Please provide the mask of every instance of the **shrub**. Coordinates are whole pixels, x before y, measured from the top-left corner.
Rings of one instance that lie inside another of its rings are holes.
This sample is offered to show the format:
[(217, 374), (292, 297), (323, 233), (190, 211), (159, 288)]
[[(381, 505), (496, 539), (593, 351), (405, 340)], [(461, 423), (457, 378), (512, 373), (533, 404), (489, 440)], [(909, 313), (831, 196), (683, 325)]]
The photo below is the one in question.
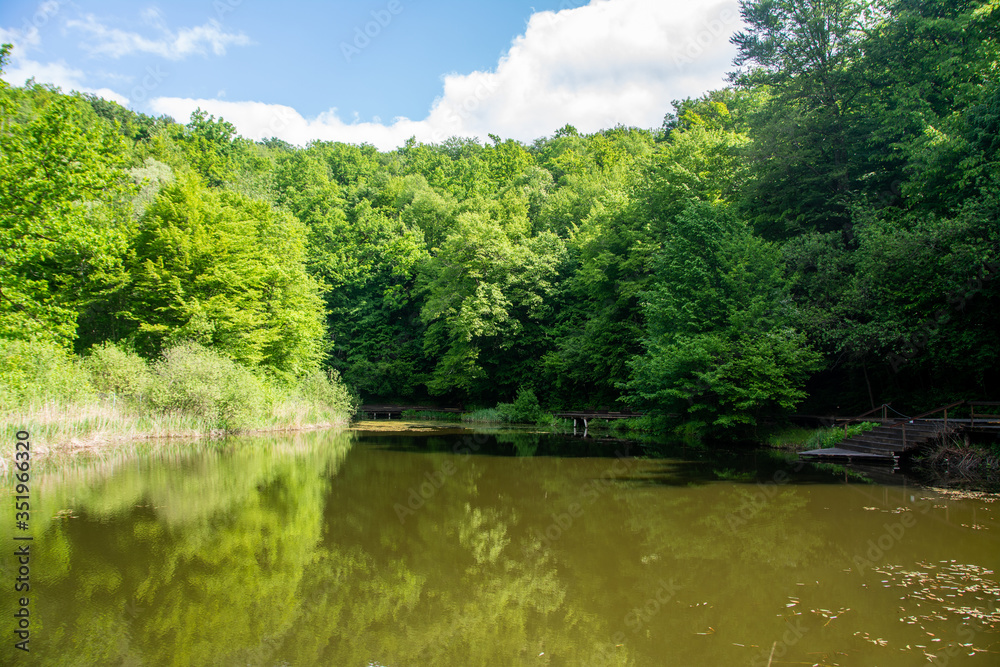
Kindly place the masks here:
[(93, 392), (88, 375), (64, 348), (51, 342), (0, 339), (0, 408), (9, 410), (23, 408), (33, 403), (54, 401), (59, 402), (89, 397)]
[(83, 362), (84, 368), (88, 371), (91, 383), (97, 391), (113, 393), (117, 396), (129, 399), (140, 399), (148, 393), (152, 380), (150, 369), (146, 361), (133, 352), (122, 350), (111, 342), (92, 348), (89, 356)]
[(520, 423), (534, 423), (541, 417), (543, 413), (538, 400), (534, 392), (530, 389), (523, 388), (518, 390), (515, 400), (512, 405), (511, 420)]
[(544, 425), (551, 425), (555, 422), (551, 415), (541, 409), (537, 398), (531, 389), (521, 388), (518, 392), (513, 403), (498, 403), (496, 407), (480, 409), (462, 415), (462, 421), (489, 423), (526, 423)]
[(266, 400), (264, 388), (261, 383), (248, 369), (213, 351), (193, 343), (183, 343), (165, 351), (161, 360), (153, 364), (152, 371), (154, 382), (150, 392), (150, 400), (154, 407), (164, 412), (186, 414), (204, 419), (211, 427), (234, 431), (246, 429), (261, 422), (265, 417)]
[(326, 410), (350, 415), (356, 411), (359, 401), (340, 380), (339, 375), (336, 370), (331, 370), (326, 373), (317, 371), (303, 378), (298, 385), (298, 392), (301, 398), (309, 402), (316, 404)]
[(447, 421), (449, 422), (462, 421), (463, 415), (453, 412), (441, 412), (425, 410), (404, 410), (401, 415), (402, 419), (417, 420)]

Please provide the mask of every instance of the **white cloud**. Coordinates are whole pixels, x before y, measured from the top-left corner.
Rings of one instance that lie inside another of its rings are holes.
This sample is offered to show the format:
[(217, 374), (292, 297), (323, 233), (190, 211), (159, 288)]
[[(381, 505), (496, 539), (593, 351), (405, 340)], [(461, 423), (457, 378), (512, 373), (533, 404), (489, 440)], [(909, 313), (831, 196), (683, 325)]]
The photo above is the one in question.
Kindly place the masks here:
[(128, 105), (128, 99), (108, 88), (95, 88), (87, 86), (83, 82), (87, 76), (83, 71), (69, 66), (62, 61), (45, 64), (30, 60), (16, 57), (16, 52), (11, 64), (4, 72), (3, 76), (4, 80), (15, 86), (23, 85), (27, 80), (34, 78), (37, 82), (52, 84), (68, 92), (73, 90), (85, 93), (90, 93), (123, 105)]
[(159, 10), (144, 10), (143, 19), (160, 33), (153, 38), (103, 25), (92, 15), (87, 15), (84, 20), (68, 20), (66, 26), (89, 34), (90, 40), (81, 43), (81, 47), (93, 55), (100, 55), (118, 58), (134, 53), (149, 53), (173, 60), (179, 60), (191, 55), (205, 55), (209, 50), (216, 55), (224, 55), (228, 46), (244, 46), (253, 43), (243, 32), (236, 33), (226, 32), (215, 18), (200, 26), (182, 28), (175, 32), (167, 27)]
[(0, 27), (0, 44), (7, 43), (12, 44), (14, 53), (24, 53), (36, 47), (40, 44), (39, 29), (26, 23), (25, 27), (21, 29), (7, 29)]
[(255, 102), (234, 102), (215, 99), (197, 99), (160, 97), (151, 101), (151, 108), (154, 113), (167, 115), (185, 124), (194, 110), (200, 108), (233, 124), (244, 137), (257, 140), (275, 136), (294, 144), (304, 145), (313, 140), (340, 141), (350, 143), (370, 143), (384, 149), (403, 144), (411, 136), (424, 134), (425, 122), (399, 118), (389, 125), (373, 122), (344, 122), (337, 115), (335, 108), (313, 119), (306, 119), (294, 109), (288, 106)]
[(398, 118), (389, 123), (344, 121), (335, 108), (308, 120), (290, 107), (253, 102), (176, 98), (153, 99), (152, 109), (184, 122), (197, 106), (234, 124), (242, 135), (254, 140), (274, 136), (299, 145), (314, 139), (373, 144), (385, 150), (400, 145), (411, 135), (422, 141), (437, 142), (454, 135), (484, 137), (490, 133), (526, 141), (548, 135), (569, 122), (583, 132), (592, 132), (619, 124), (658, 128), (672, 100), (697, 95), (724, 85), (723, 77), (735, 53), (728, 37), (741, 26), (737, 0), (705, 4), (683, 0), (592, 0), (589, 5), (556, 12), (539, 12), (531, 16), (524, 34), (517, 37), (494, 71), (444, 76), (443, 91), (423, 120)]
[(21, 29), (13, 28), (6, 29), (0, 26), (0, 44), (9, 43), (13, 45), (15, 53), (23, 55), (40, 46), (40, 28), (44, 27), (60, 10), (60, 3), (54, 0), (47, 0), (37, 6), (34, 13), (23, 18)]
[(73, 90), (97, 95), (124, 105), (128, 103), (127, 99), (108, 88), (96, 88), (85, 85), (86, 75), (82, 70), (69, 66), (63, 61), (40, 63), (25, 56), (34, 50), (40, 50), (41, 46), (40, 30), (60, 11), (60, 3), (53, 0), (48, 0), (39, 4), (33, 14), (24, 18), (21, 28), (0, 28), (0, 43), (11, 43), (13, 47), (10, 61), (3, 73), (3, 79), (9, 83), (18, 86), (33, 78), (38, 82), (55, 85), (68, 92)]
[[(723, 85), (722, 75), (728, 68), (734, 52), (727, 39), (739, 25), (738, 3), (726, 0), (711, 4), (673, 0), (595, 0), (586, 6), (559, 12), (540, 12), (532, 16), (524, 34), (516, 38), (494, 72), (447, 76), (443, 94), (430, 115), (458, 115), (467, 130), (480, 135), (491, 132), (526, 140), (553, 132), (567, 122), (588, 133), (617, 124), (658, 127), (672, 100), (696, 95)], [(475, 100), (477, 87), (494, 91), (477, 104)]]

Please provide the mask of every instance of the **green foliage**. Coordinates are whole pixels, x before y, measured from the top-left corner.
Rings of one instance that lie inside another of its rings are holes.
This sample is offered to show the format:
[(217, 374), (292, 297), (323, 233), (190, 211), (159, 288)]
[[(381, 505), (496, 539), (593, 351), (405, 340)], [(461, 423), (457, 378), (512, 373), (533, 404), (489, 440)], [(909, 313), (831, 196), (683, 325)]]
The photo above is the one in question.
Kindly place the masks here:
[(133, 167), (128, 171), (135, 184), (140, 188), (132, 201), (133, 211), (136, 218), (141, 217), (147, 208), (154, 200), (163, 185), (174, 182), (175, 178), (173, 172), (169, 166), (148, 156), (141, 167)]
[(514, 423), (537, 423), (544, 415), (534, 391), (527, 388), (520, 388), (517, 393), (515, 399), (512, 403), (498, 403), (496, 409), (504, 421)]
[(292, 388), (292, 395), (296, 398), (316, 406), (329, 413), (338, 415), (341, 419), (347, 415), (352, 415), (356, 410), (358, 403), (357, 397), (352, 394), (340, 379), (336, 371), (316, 371), (299, 380)]
[(0, 409), (5, 411), (27, 409), (50, 401), (57, 402), (89, 398), (94, 392), (87, 374), (64, 348), (50, 341), (39, 340), (33, 341), (0, 338)]
[(851, 424), (844, 428), (839, 427), (823, 429), (819, 429), (813, 432), (803, 445), (804, 449), (831, 448), (836, 446), (846, 439), (856, 436), (869, 431), (879, 426), (879, 423), (867, 422), (862, 422), (857, 424)]
[(128, 324), (137, 348), (147, 356), (156, 355), (164, 346), (179, 341), (192, 341), (212, 348), (249, 366), (260, 365), (294, 377), (313, 369), (322, 355), (321, 303), (317, 284), (305, 274), (305, 231), (301, 223), (264, 202), (251, 200), (235, 193), (210, 191), (188, 176), (163, 187), (142, 218), (129, 266), (131, 278), (121, 316)]
[(235, 127), (231, 124), (208, 114), (199, 108), (192, 115), (189, 123), (177, 138), (189, 164), (212, 186), (219, 186), (231, 176), (234, 169), (233, 159), (236, 148), (234, 140), (236, 133)]
[(123, 168), (125, 145), (120, 136), (97, 118), (84, 100), (35, 88), (27, 90), (6, 88), (0, 91), (5, 103), (0, 110), (0, 226), (0, 337), (51, 340), (69, 346), (75, 340), (78, 312), (123, 281), (122, 262), (131, 233), (124, 201), (131, 191)]
[(436, 421), (459, 422), (463, 420), (463, 415), (455, 412), (441, 412), (426, 410), (404, 410), (401, 414), (403, 420), (423, 420)]
[[(586, 135), (569, 125), (528, 145), (491, 134), (487, 143), (458, 136), (433, 145), (411, 140), (395, 151), (321, 141), (299, 149), (277, 139), (254, 143), (238, 136), (232, 124), (197, 110), (185, 125), (133, 112), (115, 103), (38, 86), (0, 89), (0, 340), (38, 344), (62, 378), (79, 371), (69, 356), (51, 356), (52, 345), (90, 354), (84, 364), (101, 394), (145, 396), (143, 366), (130, 349), (161, 367), (165, 350), (189, 349), (191, 377), (219, 375), (247, 390), (250, 402), (225, 414), (226, 397), (192, 381), (188, 392), (216, 424), (323, 422), (355, 402), (329, 370), (367, 400), (428, 401), (432, 396), (490, 406), (529, 386), (549, 405), (601, 408), (630, 402), (645, 409), (644, 429), (670, 424), (693, 439), (710, 432), (737, 435), (811, 400), (808, 410), (892, 400), (918, 409), (958, 397), (989, 398), (998, 378), (996, 263), (1000, 249), (999, 91), (996, 80), (1000, 13), (995, 2), (745, 0), (733, 86), (674, 103), (657, 132), (621, 126)], [(515, 400), (474, 416), (493, 421), (548, 420), (521, 391)], [(10, 365), (4, 379), (18, 402), (46, 396)], [(236, 364), (226, 370), (190, 350), (203, 349)], [(163, 409), (193, 412), (175, 397), (163, 400)]]
[(146, 361), (135, 353), (124, 349), (110, 342), (91, 348), (89, 355), (83, 359), (83, 366), (89, 374), (91, 383), (97, 391), (114, 394), (122, 399), (139, 400), (148, 394), (153, 382), (153, 376)]
[(794, 329), (794, 315), (784, 304), (778, 250), (753, 236), (748, 229), (723, 208), (703, 204), (689, 207), (668, 230), (673, 240), (654, 260), (657, 277), (654, 288), (646, 293), (645, 310), (650, 333), (645, 342), (646, 353), (631, 363), (632, 375), (627, 385), (635, 405), (674, 414), (693, 427), (715, 430), (752, 426), (762, 417), (791, 409), (806, 396), (802, 385), (819, 366), (820, 356), (809, 349), (804, 335)]
[(483, 423), (505, 423), (508, 421), (498, 408), (484, 408), (477, 409), (462, 415), (462, 422)]
[(464, 213), (459, 215), (456, 226), (435, 258), (424, 264), (422, 278), (427, 297), (420, 318), (427, 327), (424, 345), (425, 352), (439, 359), (427, 386), (432, 393), (442, 394), (454, 389), (469, 392), (487, 376), (487, 369), (501, 387), (515, 386), (528, 379), (527, 359), (518, 353), (518, 342), (530, 339), (534, 323), (547, 315), (554, 290), (553, 280), (564, 257), (564, 249), (559, 239), (550, 233), (542, 233), (522, 243), (515, 242), (504, 229), (493, 224), (484, 213)]
[(813, 436), (815, 429), (793, 426), (783, 425), (766, 434), (764, 442), (771, 447), (783, 449), (802, 449), (804, 444)]
[(512, 403), (498, 403), (495, 408), (478, 409), (462, 415), (462, 421), (481, 423), (506, 423), (551, 425), (555, 423), (551, 414), (542, 409), (533, 390), (522, 387), (517, 392), (515, 399)]
[(266, 398), (264, 386), (250, 371), (220, 354), (193, 343), (185, 343), (165, 350), (161, 359), (153, 364), (151, 370), (153, 378), (149, 399), (152, 406), (161, 412), (192, 415), (203, 419), (215, 428), (236, 431), (248, 428), (263, 418)]

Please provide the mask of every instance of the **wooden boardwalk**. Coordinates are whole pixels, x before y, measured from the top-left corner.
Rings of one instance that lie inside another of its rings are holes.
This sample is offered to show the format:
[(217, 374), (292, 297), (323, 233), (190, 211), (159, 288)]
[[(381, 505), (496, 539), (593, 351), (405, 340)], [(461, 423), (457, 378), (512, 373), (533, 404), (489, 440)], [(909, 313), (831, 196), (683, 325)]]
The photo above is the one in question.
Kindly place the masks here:
[(614, 420), (640, 417), (643, 413), (623, 412), (600, 410), (593, 410), (591, 411), (566, 411), (554, 412), (553, 415), (557, 418), (573, 419), (575, 423), (578, 419), (583, 421), (585, 428), (588, 421), (597, 419)]
[[(878, 407), (883, 411), (883, 418), (868, 418), (872, 411), (846, 421), (845, 426), (851, 422), (870, 421), (881, 421), (881, 425), (869, 431), (843, 440), (836, 447), (800, 452), (800, 459), (846, 462), (860, 462), (896, 464), (901, 458), (935, 441), (965, 432), (1000, 431), (1000, 415), (994, 414), (999, 403), (977, 401), (970, 403), (970, 415), (968, 419), (948, 417), (948, 411), (964, 403), (959, 401), (911, 418), (892, 420), (886, 418), (886, 405)], [(929, 416), (943, 411), (943, 418), (930, 418)]]
[(884, 424), (872, 430), (844, 440), (834, 448), (813, 450), (801, 453), (800, 458), (852, 460), (875, 462), (895, 463), (902, 456), (940, 438), (956, 434), (960, 429), (953, 419), (947, 426), (935, 420), (919, 419), (893, 424)]
[[(374, 419), (401, 419), (404, 411), (413, 411), (447, 413), (462, 413), (463, 409), (459, 407), (450, 407), (446, 408), (422, 406), (388, 405), (364, 404), (358, 408), (358, 412), (365, 418)], [(557, 418), (573, 419), (575, 432), (578, 420), (582, 423), (586, 433), (589, 422), (596, 419), (612, 420), (641, 417), (642, 413), (611, 411), (607, 410), (592, 410), (588, 411), (561, 411), (552, 413)]]
[(564, 411), (552, 413), (556, 418), (573, 419), (573, 435), (577, 435), (577, 426), (578, 420), (582, 421), (583, 427), (583, 437), (588, 437), (588, 423), (596, 419), (614, 420), (640, 417), (643, 413), (624, 412), (620, 412), (604, 410), (598, 410), (594, 411)]
[(364, 404), (358, 408), (358, 412), (367, 418), (376, 419), (382, 418), (387, 419), (402, 419), (402, 412), (409, 411), (432, 412), (443, 413), (453, 413), (458, 414), (463, 412), (462, 408), (458, 407), (451, 407), (445, 408), (428, 406), (384, 405)]

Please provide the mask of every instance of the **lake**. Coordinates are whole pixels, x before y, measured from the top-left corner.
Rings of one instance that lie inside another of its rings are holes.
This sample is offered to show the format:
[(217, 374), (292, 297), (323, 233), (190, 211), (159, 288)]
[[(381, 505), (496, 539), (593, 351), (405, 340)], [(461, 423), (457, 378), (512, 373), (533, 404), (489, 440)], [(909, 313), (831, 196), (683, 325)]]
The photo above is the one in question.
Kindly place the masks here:
[(106, 455), (40, 470), (32, 477), (30, 654), (13, 649), (14, 525), (10, 503), (0, 520), (4, 595), (2, 665), (332, 665), (336, 666), (483, 665), (843, 665), (1000, 665), (1000, 507), (994, 494), (927, 489), (899, 474), (883, 474), (876, 483), (844, 468), (801, 464), (791, 455), (765, 451), (723, 451), (575, 438), (505, 429), (471, 430), (423, 425), (402, 433), (399, 422), (364, 422), (357, 429), (167, 445), (140, 455)]

